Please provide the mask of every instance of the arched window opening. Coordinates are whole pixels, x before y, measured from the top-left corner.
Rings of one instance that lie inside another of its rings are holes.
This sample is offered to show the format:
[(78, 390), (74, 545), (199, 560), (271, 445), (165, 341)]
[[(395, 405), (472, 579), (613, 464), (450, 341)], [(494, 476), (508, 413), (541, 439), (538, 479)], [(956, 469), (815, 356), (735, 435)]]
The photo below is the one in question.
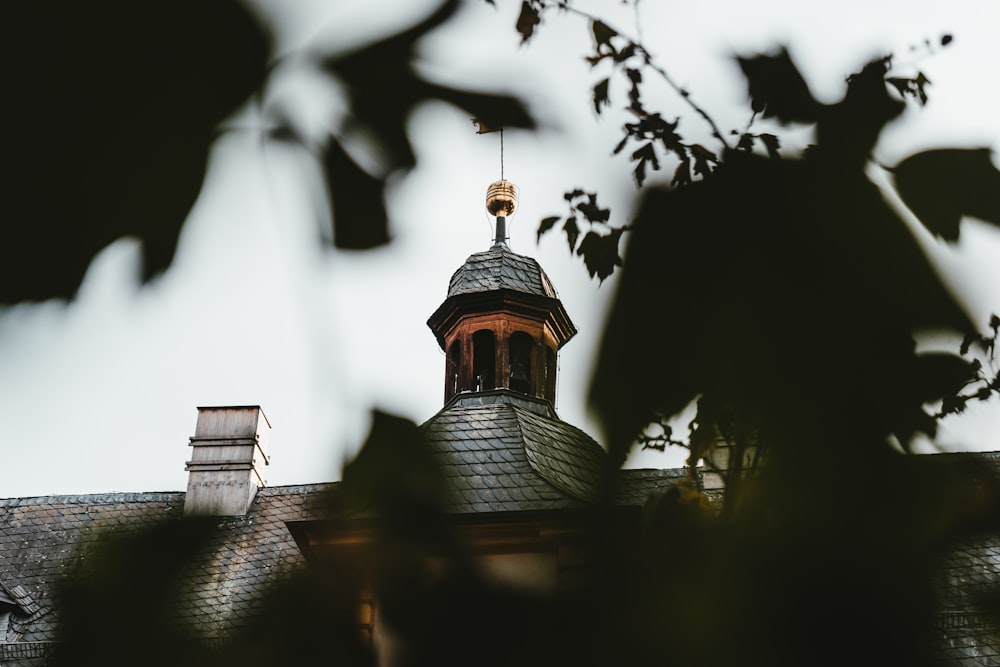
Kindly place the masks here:
[(509, 342), (509, 357), (510, 361), (509, 374), (509, 389), (527, 394), (531, 392), (531, 353), (534, 342), (531, 336), (523, 332), (514, 332), (511, 336)]
[(446, 389), (447, 399), (449, 399), (461, 391), (460, 385), (461, 359), (461, 346), (460, 341), (454, 341), (451, 345), (447, 356), (446, 367)]
[(473, 333), (473, 382), (475, 391), (482, 391), (495, 388), (495, 338), (492, 331), (483, 330)]
[(545, 398), (555, 403), (556, 368), (556, 354), (551, 346), (546, 346), (545, 359)]

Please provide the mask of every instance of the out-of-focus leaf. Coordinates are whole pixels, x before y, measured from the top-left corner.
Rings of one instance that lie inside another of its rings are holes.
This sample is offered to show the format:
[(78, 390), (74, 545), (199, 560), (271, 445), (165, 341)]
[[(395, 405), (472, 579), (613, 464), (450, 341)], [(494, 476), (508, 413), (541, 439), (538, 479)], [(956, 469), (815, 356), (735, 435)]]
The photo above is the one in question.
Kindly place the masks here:
[(368, 249), (387, 243), (390, 239), (384, 195), (385, 182), (367, 173), (350, 158), (336, 139), (332, 138), (325, 150), (324, 163), (327, 187), (332, 201), (334, 242), (337, 247), (348, 249)]
[(690, 149), (691, 154), (694, 159), (694, 165), (693, 169), (695, 174), (706, 178), (712, 174), (712, 163), (718, 163), (718, 157), (712, 152), (699, 144), (693, 144)]
[(738, 62), (747, 80), (752, 109), (766, 118), (775, 117), (780, 123), (812, 123), (818, 121), (823, 105), (814, 99), (805, 81), (792, 61), (786, 49), (782, 48), (776, 55), (759, 55), (751, 58), (737, 57)]
[(773, 159), (777, 159), (781, 157), (778, 151), (780, 147), (779, 138), (773, 134), (763, 133), (757, 136), (765, 146), (769, 157)]
[(743, 150), (749, 152), (753, 150), (754, 140), (755, 138), (753, 134), (749, 133), (743, 133), (740, 137), (736, 147), (739, 150)]
[(674, 173), (671, 183), (674, 186), (683, 186), (692, 183), (691, 166), (690, 159), (685, 159), (680, 161)]
[(571, 253), (576, 249), (576, 244), (579, 237), (580, 231), (575, 217), (571, 216), (566, 219), (567, 220), (563, 226), (563, 230), (566, 235), (568, 245)]
[[(457, 0), (448, 0), (440, 5), (430, 16), (410, 28), (349, 53), (325, 57), (322, 61), (322, 67), (345, 84), (350, 100), (350, 110), (345, 133), (361, 127), (363, 136), (374, 138), (385, 160), (382, 171), (385, 175), (414, 167), (416, 160), (407, 133), (407, 119), (415, 106), (425, 101), (435, 99), (445, 101), (466, 111), (483, 127), (494, 128), (507, 127), (534, 128), (534, 120), (519, 100), (514, 97), (450, 88), (425, 81), (413, 68), (413, 60), (417, 41), (452, 17), (459, 4)], [(334, 216), (334, 225), (349, 224), (342, 216)], [(335, 234), (335, 239), (350, 239), (351, 235)], [(332, 173), (326, 179), (332, 183)]]
[(891, 170), (898, 193), (907, 206), (933, 234), (950, 242), (958, 241), (961, 218), (966, 215), (1000, 226), (1000, 172), (992, 162), (990, 148), (976, 149), (939, 149), (925, 151), (906, 158)]
[(599, 50), (602, 46), (612, 51), (615, 50), (610, 40), (618, 34), (618, 33), (603, 22), (599, 20), (593, 20), (591, 26), (596, 45)]
[(551, 229), (552, 229), (556, 222), (560, 220), (560, 216), (550, 216), (541, 220), (538, 227), (535, 240), (540, 241), (541, 237)]
[(577, 204), (576, 209), (586, 217), (589, 222), (593, 223), (598, 222), (602, 222), (606, 223), (609, 219), (610, 215), (610, 209), (606, 208), (600, 208), (597, 203), (595, 194), (590, 194), (588, 200)]
[(180, 229), (201, 189), (208, 153), (225, 119), (262, 84), (270, 44), (242, 5), (225, 0), (190, 0), (135, 2), (116, 0), (91, 4), (60, 0), (55, 2), (6, 4), (2, 13), (5, 26), (17, 26), (4, 37), (3, 76), (6, 85), (3, 118), (9, 131), (3, 155), (11, 166), (4, 191), (4, 259), (0, 264), (0, 303), (73, 297), (93, 256), (116, 239), (131, 235), (142, 242), (142, 278), (146, 281), (170, 266)]
[(655, 171), (659, 169), (659, 162), (653, 145), (650, 141), (638, 149), (631, 155), (631, 159), (637, 162), (634, 172), (634, 177), (638, 186), (641, 187), (646, 179), (646, 163), (651, 162)]
[(525, 43), (533, 36), (535, 27), (540, 24), (540, 18), (539, 13), (527, 0), (523, 0), (518, 18), (516, 22), (516, 30), (521, 36), (522, 40), (522, 44)]
[(618, 227), (605, 236), (593, 231), (589, 231), (581, 242), (576, 253), (582, 256), (585, 264), (591, 277), (597, 276), (601, 283), (614, 272), (615, 268), (622, 265), (622, 260), (618, 252), (618, 248), (623, 229)]
[(600, 114), (603, 107), (609, 106), (610, 102), (608, 95), (609, 83), (609, 79), (605, 78), (596, 84), (593, 89), (593, 104), (596, 113)]

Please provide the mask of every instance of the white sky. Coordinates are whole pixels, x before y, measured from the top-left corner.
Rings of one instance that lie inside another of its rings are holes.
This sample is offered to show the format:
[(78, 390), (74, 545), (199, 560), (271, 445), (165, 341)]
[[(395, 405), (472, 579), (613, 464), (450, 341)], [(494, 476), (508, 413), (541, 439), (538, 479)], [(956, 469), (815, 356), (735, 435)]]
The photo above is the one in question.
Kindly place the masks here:
[[(442, 405), (444, 357), (424, 322), (445, 297), (448, 279), (469, 254), (488, 248), (493, 233), (483, 205), (486, 185), (500, 177), (498, 135), (476, 135), (466, 113), (442, 105), (429, 105), (416, 112), (410, 128), (420, 164), (391, 191), (392, 245), (367, 253), (320, 251), (312, 190), (318, 176), (302, 154), (262, 142), (252, 130), (227, 133), (213, 152), (205, 188), (183, 231), (175, 265), (165, 276), (143, 289), (136, 285), (137, 242), (123, 239), (96, 257), (76, 302), (23, 305), (0, 310), (0, 424), (3, 436), (0, 497), (120, 491), (182, 490), (198, 405), (260, 404), (272, 423), (270, 485), (329, 481), (366, 434), (368, 411), (376, 405), (422, 423)], [(870, 2), (818, 8), (807, 2), (740, 2), (656, 3), (640, 6), (642, 37), (662, 64), (727, 131), (746, 124), (744, 90), (730, 56), (787, 44), (817, 96), (833, 102), (843, 91), (843, 78), (876, 54), (892, 51), (903, 61), (909, 45), (950, 32), (956, 42), (918, 64), (932, 81), (930, 104), (885, 134), (876, 159), (888, 165), (917, 150), (942, 145), (1000, 146), (1000, 97), (994, 84), (1000, 51), (995, 41), (1000, 5), (994, 2)], [(513, 250), (536, 257), (552, 279), (580, 332), (561, 352), (557, 411), (567, 421), (598, 435), (583, 406), (589, 368), (614, 278), (598, 289), (556, 231), (535, 245), (534, 232), (540, 218), (565, 212), (561, 193), (576, 186), (598, 191), (618, 224), (628, 221), (625, 205), (633, 191), (625, 158), (608, 158), (625, 117), (594, 118), (588, 90), (597, 79), (580, 58), (590, 48), (588, 26), (574, 16), (549, 16), (535, 41), (522, 49), (512, 28), (520, 2), (498, 0), (499, 10), (473, 0), (456, 21), (424, 44), (422, 71), (436, 80), (519, 92), (553, 131), (505, 134), (505, 176), (520, 187), (522, 201), (509, 229)], [(283, 12), (277, 35), (286, 52), (324, 38), (346, 46), (421, 16), (427, 3), (271, 1)], [(959, 247), (933, 247), (952, 283), (964, 293), (977, 323), (1000, 310), (1000, 229), (967, 222)], [(292, 57), (270, 94), (313, 124), (337, 104)], [(947, 423), (941, 442), (948, 448), (1000, 449), (1000, 404)], [(713, 148), (702, 124), (664, 89), (657, 104), (653, 85), (646, 104), (683, 117), (684, 136)], [(623, 31), (634, 33), (634, 19), (616, 3), (597, 3), (597, 12)], [(679, 454), (642, 456), (633, 465), (674, 466), (683, 459)], [(247, 127), (254, 115), (244, 110), (233, 122)], [(612, 106), (626, 105), (620, 90)]]

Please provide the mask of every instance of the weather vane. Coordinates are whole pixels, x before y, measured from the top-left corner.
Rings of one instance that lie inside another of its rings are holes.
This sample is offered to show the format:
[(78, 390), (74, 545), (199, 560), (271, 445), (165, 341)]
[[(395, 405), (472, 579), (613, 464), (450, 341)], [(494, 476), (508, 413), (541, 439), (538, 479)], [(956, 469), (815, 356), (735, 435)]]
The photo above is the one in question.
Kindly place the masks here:
[(473, 118), (472, 123), (477, 126), (477, 134), (500, 132), (500, 157), (501, 179), (489, 185), (487, 190), (486, 207), (489, 214), (496, 218), (496, 227), (494, 245), (506, 245), (506, 218), (512, 215), (517, 207), (518, 191), (515, 185), (504, 179), (503, 127), (493, 127), (479, 119)]

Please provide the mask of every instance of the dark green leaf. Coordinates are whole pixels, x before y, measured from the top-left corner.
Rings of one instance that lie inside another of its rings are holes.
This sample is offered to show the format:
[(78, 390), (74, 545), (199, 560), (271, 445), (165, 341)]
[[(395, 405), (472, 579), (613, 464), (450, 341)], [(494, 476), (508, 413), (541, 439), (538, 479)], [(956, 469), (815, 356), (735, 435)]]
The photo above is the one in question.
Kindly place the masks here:
[(755, 136), (749, 133), (743, 133), (740, 138), (737, 144), (737, 149), (749, 152), (753, 150)]
[(736, 58), (747, 80), (752, 109), (766, 118), (775, 117), (780, 123), (812, 123), (817, 121), (823, 106), (814, 99), (805, 81), (792, 61), (786, 49), (782, 48), (776, 55), (759, 55), (752, 58)]
[(522, 44), (527, 42), (533, 36), (535, 27), (540, 24), (540, 17), (538, 11), (534, 9), (528, 1), (524, 0), (522, 3), (520, 12), (516, 24), (516, 29), (522, 38)]
[(780, 147), (779, 138), (772, 134), (766, 133), (758, 134), (758, 137), (764, 144), (769, 157), (773, 159), (777, 159), (781, 156), (778, 151)]
[(4, 37), (5, 124), (11, 129), (4, 143), (4, 156), (14, 173), (4, 191), (4, 261), (0, 263), (0, 303), (73, 297), (94, 255), (121, 237), (134, 237), (142, 243), (141, 279), (148, 280), (166, 270), (173, 260), (180, 230), (201, 190), (209, 152), (218, 137), (219, 126), (262, 85), (270, 46), (259, 25), (240, 2), (152, 1), (147, 2), (57, 3), (16, 3), (4, 5), (4, 24), (13, 28)]
[(659, 163), (652, 143), (651, 142), (644, 145), (638, 149), (631, 155), (631, 159), (638, 162), (633, 173), (638, 186), (642, 186), (646, 177), (646, 165), (647, 161), (652, 163), (654, 171), (659, 169)]
[(387, 243), (389, 239), (388, 222), (384, 199), (384, 181), (370, 175), (358, 166), (344, 151), (339, 142), (332, 138), (326, 150), (324, 161), (326, 181), (332, 203), (333, 214), (334, 244), (338, 247), (348, 249), (366, 249)]
[(571, 253), (573, 253), (576, 248), (576, 244), (579, 237), (580, 231), (575, 217), (571, 216), (566, 219), (563, 229), (566, 235), (568, 245)]
[(593, 104), (596, 113), (600, 114), (603, 107), (609, 106), (610, 102), (608, 95), (609, 82), (609, 78), (605, 78), (596, 84), (593, 89)]
[(610, 40), (617, 35), (617, 32), (608, 26), (603, 22), (599, 20), (593, 20), (591, 26), (596, 45), (599, 50), (603, 46), (613, 51), (615, 50)]
[(953, 40), (953, 36), (950, 34), (943, 34), (940, 39), (940, 45), (945, 46), (949, 45)]
[(694, 159), (694, 173), (705, 178), (711, 175), (712, 171), (712, 163), (718, 163), (718, 158), (714, 153), (699, 144), (695, 144), (690, 147), (691, 154)]
[(690, 160), (686, 159), (680, 161), (675, 171), (671, 184), (675, 186), (682, 186), (690, 184), (692, 181)]
[(590, 277), (596, 276), (602, 282), (613, 273), (615, 267), (622, 266), (622, 260), (619, 254), (618, 246), (623, 230), (619, 228), (611, 231), (608, 235), (601, 235), (593, 231), (587, 232), (576, 253), (582, 256)]
[(598, 222), (605, 223), (609, 220), (610, 214), (610, 209), (599, 207), (596, 202), (596, 195), (591, 194), (588, 201), (579, 203), (575, 208), (584, 215), (589, 222), (594, 223)]
[(941, 149), (925, 151), (905, 159), (892, 170), (896, 187), (903, 201), (932, 233), (948, 241), (954, 242), (959, 238), (961, 218), (966, 215), (1000, 226), (1000, 173), (992, 161), (990, 148), (975, 149)]
[(540, 241), (541, 237), (548, 231), (553, 228), (554, 224), (560, 220), (560, 216), (550, 216), (541, 220), (538, 227), (536, 237), (536, 241)]

